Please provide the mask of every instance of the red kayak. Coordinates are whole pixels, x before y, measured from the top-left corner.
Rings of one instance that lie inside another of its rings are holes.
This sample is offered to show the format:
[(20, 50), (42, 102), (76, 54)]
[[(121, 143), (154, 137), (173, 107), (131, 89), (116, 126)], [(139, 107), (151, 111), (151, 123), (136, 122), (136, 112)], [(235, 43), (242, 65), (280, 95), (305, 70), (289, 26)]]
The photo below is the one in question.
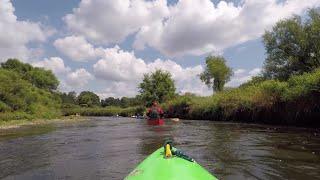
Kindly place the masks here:
[(163, 125), (164, 124), (164, 120), (163, 119), (159, 119), (153, 120), (148, 119), (147, 122), (148, 120), (148, 125)]

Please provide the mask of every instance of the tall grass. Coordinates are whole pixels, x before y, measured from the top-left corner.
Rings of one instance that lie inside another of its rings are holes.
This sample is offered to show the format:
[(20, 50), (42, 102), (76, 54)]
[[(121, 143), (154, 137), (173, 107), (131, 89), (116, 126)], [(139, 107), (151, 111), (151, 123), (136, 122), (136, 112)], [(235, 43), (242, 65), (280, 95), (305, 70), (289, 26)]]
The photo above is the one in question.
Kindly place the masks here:
[(268, 80), (237, 88), (221, 92), (209, 97), (199, 97), (191, 95), (184, 96), (180, 96), (164, 104), (165, 109), (169, 117), (175, 117), (193, 119), (217, 120), (232, 121), (255, 122), (264, 123), (279, 124), (306, 125), (304, 126), (320, 125), (320, 95), (320, 69), (319, 69), (312, 73), (306, 73), (302, 75), (291, 77), (287, 82), (283, 82), (275, 80)]

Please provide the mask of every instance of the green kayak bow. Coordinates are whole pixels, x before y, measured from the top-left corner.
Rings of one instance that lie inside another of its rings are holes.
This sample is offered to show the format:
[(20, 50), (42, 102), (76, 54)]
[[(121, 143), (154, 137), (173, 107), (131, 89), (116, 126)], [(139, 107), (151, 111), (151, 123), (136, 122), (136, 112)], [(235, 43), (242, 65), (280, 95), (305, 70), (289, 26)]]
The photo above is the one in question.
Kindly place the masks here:
[(171, 146), (171, 143), (165, 143), (164, 148), (160, 148), (150, 155), (133, 170), (125, 179), (128, 180), (181, 180), (214, 180), (218, 178), (216, 178), (191, 158), (183, 153), (183, 152)]

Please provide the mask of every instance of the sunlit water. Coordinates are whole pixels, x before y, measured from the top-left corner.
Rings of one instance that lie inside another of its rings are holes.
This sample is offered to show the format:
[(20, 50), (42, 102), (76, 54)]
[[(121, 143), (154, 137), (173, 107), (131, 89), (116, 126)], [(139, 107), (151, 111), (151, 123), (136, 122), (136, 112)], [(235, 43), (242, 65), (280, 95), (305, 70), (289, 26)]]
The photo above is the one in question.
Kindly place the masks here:
[(70, 124), (59, 124), (25, 128), (20, 130), (0, 132), (0, 179), (73, 179), (122, 179), (141, 161), (151, 153), (162, 145), (166, 138), (172, 138), (176, 146), (192, 157), (209, 171), (221, 179), (320, 179), (320, 138), (318, 132), (314, 131), (289, 128), (273, 128), (266, 126), (229, 123), (221, 123), (205, 121), (181, 121), (177, 123), (166, 121), (165, 126), (150, 126), (143, 120), (123, 118), (100, 117), (102, 118), (92, 118), (88, 121), (79, 122)]

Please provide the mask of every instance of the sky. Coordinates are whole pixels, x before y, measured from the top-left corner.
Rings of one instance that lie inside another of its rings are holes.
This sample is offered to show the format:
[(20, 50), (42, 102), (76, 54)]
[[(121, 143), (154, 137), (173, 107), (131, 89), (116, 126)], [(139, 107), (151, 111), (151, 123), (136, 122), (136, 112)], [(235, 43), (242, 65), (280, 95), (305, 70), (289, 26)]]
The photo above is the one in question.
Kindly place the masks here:
[(162, 69), (171, 73), (176, 85), (178, 94), (189, 92), (204, 96), (212, 94), (212, 90), (200, 81), (199, 75), (205, 68), (205, 58), (210, 55), (220, 55), (225, 57), (228, 66), (232, 67), (234, 74), (226, 86), (231, 87), (236, 87), (260, 73), (266, 56), (262, 38), (264, 32), (270, 30), (279, 20), (289, 18), (295, 14), (303, 16), (309, 8), (320, 7), (320, 0), (224, 0), (124, 0), (118, 1), (110, 0), (0, 0), (0, 62), (4, 62), (9, 58), (17, 58), (24, 62), (50, 70), (57, 76), (60, 82), (59, 91), (74, 91), (79, 92), (86, 90), (96, 92), (101, 98), (110, 97), (135, 96), (138, 92), (137, 86), (142, 80), (143, 74), (152, 72), (156, 69)]

